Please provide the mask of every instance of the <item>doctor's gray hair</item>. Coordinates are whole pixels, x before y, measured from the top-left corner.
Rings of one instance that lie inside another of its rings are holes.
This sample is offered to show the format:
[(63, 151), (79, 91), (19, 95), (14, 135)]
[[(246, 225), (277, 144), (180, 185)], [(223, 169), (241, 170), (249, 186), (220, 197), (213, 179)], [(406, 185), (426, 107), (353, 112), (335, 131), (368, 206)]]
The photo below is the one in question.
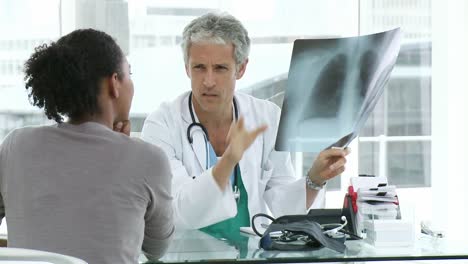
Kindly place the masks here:
[(181, 46), (183, 51), (185, 65), (188, 64), (189, 52), (191, 43), (197, 43), (206, 42), (216, 44), (227, 44), (232, 43), (234, 47), (234, 59), (236, 63), (236, 68), (246, 61), (248, 57), (250, 49), (250, 40), (247, 31), (241, 23), (241, 22), (231, 15), (226, 13), (208, 13), (191, 21), (183, 30), (182, 42)]

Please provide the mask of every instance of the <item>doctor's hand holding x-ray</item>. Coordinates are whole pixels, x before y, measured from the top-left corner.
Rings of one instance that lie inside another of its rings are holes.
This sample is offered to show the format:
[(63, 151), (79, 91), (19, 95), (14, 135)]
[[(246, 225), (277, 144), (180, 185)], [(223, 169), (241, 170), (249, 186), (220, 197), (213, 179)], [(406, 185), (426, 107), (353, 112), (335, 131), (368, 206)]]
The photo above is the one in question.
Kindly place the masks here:
[(186, 72), (191, 81), (191, 91), (182, 94), (172, 102), (164, 103), (146, 119), (142, 132), (143, 139), (162, 148), (168, 156), (173, 174), (172, 188), (175, 219), (177, 228), (200, 229), (211, 234), (223, 232), (239, 233), (239, 227), (250, 226), (250, 218), (257, 213), (272, 213), (275, 218), (287, 214), (305, 214), (309, 208), (319, 208), (324, 206), (325, 190), (321, 189), (327, 181), (343, 172), (348, 150), (331, 149), (321, 152), (312, 165), (306, 177), (297, 177), (293, 169), (289, 152), (279, 152), (274, 150), (280, 115), (280, 109), (271, 102), (259, 99), (235, 90), (236, 81), (242, 78), (247, 66), (250, 43), (247, 31), (238, 20), (228, 14), (207, 14), (194, 20), (184, 29), (182, 43)]

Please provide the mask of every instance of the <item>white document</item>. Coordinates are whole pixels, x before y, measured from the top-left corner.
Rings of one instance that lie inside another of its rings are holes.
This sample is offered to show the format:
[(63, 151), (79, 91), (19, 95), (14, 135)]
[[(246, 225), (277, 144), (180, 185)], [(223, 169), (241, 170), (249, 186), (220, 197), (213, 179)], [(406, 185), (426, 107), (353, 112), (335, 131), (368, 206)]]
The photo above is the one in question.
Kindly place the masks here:
[(353, 187), (356, 192), (360, 189), (363, 189), (378, 188), (380, 184), (381, 187), (387, 186), (388, 182), (386, 177), (378, 176), (380, 177), (351, 177), (350, 179), (350, 183)]

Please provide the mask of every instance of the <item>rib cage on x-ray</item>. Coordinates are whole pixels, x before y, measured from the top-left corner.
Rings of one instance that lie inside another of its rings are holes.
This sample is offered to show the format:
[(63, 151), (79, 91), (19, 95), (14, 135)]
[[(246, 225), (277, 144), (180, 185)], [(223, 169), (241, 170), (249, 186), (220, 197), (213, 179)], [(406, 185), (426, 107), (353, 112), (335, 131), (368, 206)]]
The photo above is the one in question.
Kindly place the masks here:
[(375, 106), (381, 94), (395, 63), (399, 50), (401, 34), (399, 28), (390, 31), (358, 37), (327, 39), (313, 39), (295, 40), (291, 63), (276, 144), (276, 150), (318, 152), (330, 146), (347, 146), (357, 135)]

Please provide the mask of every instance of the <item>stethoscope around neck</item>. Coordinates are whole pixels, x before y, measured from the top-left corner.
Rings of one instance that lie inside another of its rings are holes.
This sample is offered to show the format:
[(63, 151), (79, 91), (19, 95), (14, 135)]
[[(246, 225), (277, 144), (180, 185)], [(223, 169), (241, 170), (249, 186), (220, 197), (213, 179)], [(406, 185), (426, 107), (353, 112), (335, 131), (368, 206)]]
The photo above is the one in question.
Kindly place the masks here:
[[(208, 163), (210, 159), (209, 154), (208, 144), (210, 143), (208, 132), (206, 128), (200, 123), (196, 121), (193, 109), (192, 100), (192, 92), (190, 92), (188, 100), (188, 107), (190, 114), (192, 122), (187, 128), (187, 139), (193, 150), (195, 151), (193, 147), (193, 138), (191, 134), (192, 129), (197, 127), (201, 129), (204, 135), (206, 159), (205, 169), (208, 169)], [(240, 194), (238, 187), (238, 180), (239, 164), (236, 164), (234, 171), (234, 179), (233, 183), (234, 189), (234, 195), (237, 201), (239, 200)], [(235, 121), (237, 121), (239, 116), (237, 104), (235, 98), (233, 98), (233, 102)]]

